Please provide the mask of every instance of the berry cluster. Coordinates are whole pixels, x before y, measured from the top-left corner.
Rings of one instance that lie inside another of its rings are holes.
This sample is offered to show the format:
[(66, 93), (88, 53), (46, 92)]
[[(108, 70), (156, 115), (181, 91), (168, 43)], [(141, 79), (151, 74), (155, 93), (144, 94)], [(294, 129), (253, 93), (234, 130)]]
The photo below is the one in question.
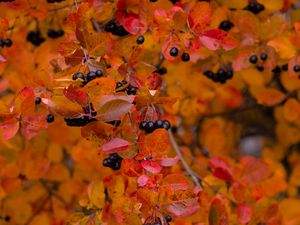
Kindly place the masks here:
[(109, 155), (109, 157), (104, 159), (103, 161), (103, 165), (104, 167), (108, 167), (114, 170), (119, 170), (121, 167), (121, 163), (123, 159), (123, 158), (116, 153), (113, 153)]
[(65, 0), (47, 0), (47, 3), (59, 3)]
[(218, 28), (225, 31), (229, 31), (234, 25), (231, 21), (227, 20), (225, 20), (221, 22)]
[(147, 133), (151, 133), (155, 130), (161, 128), (163, 128), (167, 130), (171, 128), (169, 121), (165, 120), (164, 121), (160, 120), (158, 120), (154, 122), (150, 121), (142, 121), (139, 126), (140, 129), (145, 131)]
[(219, 82), (223, 84), (226, 83), (227, 80), (232, 79), (233, 75), (233, 70), (231, 69), (223, 69), (221, 68), (215, 73), (210, 70), (205, 71), (203, 74), (208, 78), (214, 81), (215, 82)]
[(261, 4), (255, 1), (251, 1), (244, 9), (249, 11), (253, 13), (254, 14), (258, 14), (265, 9), (264, 5)]
[(12, 45), (12, 40), (10, 39), (4, 39), (0, 40), (0, 47), (3, 47), (1, 48), (6, 47), (11, 47)]
[(112, 21), (108, 22), (105, 26), (105, 31), (112, 33), (113, 35), (120, 36), (120, 37), (125, 36), (129, 34), (124, 28), (124, 27), (120, 25), (119, 27), (114, 21)]
[(48, 29), (47, 34), (48, 37), (51, 38), (55, 39), (63, 36), (64, 34), (64, 30), (61, 29), (57, 30), (52, 29)]
[[(128, 86), (120, 90), (117, 90), (117, 92), (124, 92), (129, 95), (136, 95), (137, 91), (137, 87), (131, 86), (133, 85), (128, 85)], [(120, 89), (122, 86), (127, 84), (128, 83), (124, 80), (120, 81), (122, 82), (117, 82), (116, 85), (116, 89)]]
[(33, 31), (29, 31), (28, 35), (27, 33), (27, 38), (26, 38), (28, 42), (29, 42), (36, 46), (40, 46), (40, 44), (42, 44), (45, 40), (45, 38), (41, 36), (41, 34), (39, 30), (35, 30)]
[[(169, 54), (174, 57), (177, 57), (179, 53), (179, 51), (177, 47), (173, 47), (169, 50)], [(184, 62), (186, 62), (190, 60), (190, 55), (188, 53), (184, 52), (181, 56), (181, 60)]]
[[(144, 224), (145, 225), (162, 225), (161, 221), (159, 217), (154, 217), (156, 218), (148, 218)], [(168, 225), (172, 220), (172, 217), (169, 215), (167, 215), (166, 214), (165, 219)], [(151, 220), (151, 222), (146, 222), (150, 220)]]
[[(97, 115), (97, 112), (95, 111), (93, 106), (91, 102), (87, 107), (83, 107), (83, 110), (86, 115), (80, 117), (74, 118), (64, 118), (64, 122), (65, 121), (67, 126), (77, 127), (81, 127), (86, 125), (91, 122), (96, 121), (95, 117), (94, 119), (93, 117)], [(91, 116), (88, 116), (89, 115)]]
[(81, 72), (76, 72), (78, 73), (73, 74), (72, 79), (74, 80), (81, 79), (83, 80), (82, 84), (84, 85), (91, 81), (92, 80), (96, 79), (97, 77), (101, 77), (103, 76), (103, 72), (100, 70), (96, 70), (95, 72), (93, 71), (88, 72), (86, 76)]
[[(256, 64), (258, 62), (258, 58), (257, 55), (252, 55), (251, 57), (250, 55), (249, 62), (252, 64)], [(267, 53), (263, 52), (262, 52), (260, 56), (260, 58), (262, 61), (266, 61), (268, 57)], [(260, 65), (257, 65), (256, 67), (258, 71), (264, 71), (264, 67)]]

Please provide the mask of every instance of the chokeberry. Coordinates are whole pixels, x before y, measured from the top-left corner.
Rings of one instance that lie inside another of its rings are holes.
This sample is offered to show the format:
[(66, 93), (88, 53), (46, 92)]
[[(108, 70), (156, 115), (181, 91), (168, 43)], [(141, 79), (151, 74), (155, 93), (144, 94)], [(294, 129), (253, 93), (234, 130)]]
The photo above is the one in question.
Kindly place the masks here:
[(139, 129), (144, 130), (145, 130), (147, 123), (147, 121), (142, 121), (139, 126)]
[(129, 34), (125, 29), (123, 26), (117, 26), (115, 30), (112, 31), (112, 34), (114, 35), (121, 36), (119, 37), (125, 36)]
[(284, 71), (288, 71), (288, 64), (283, 64), (285, 65), (282, 65), (281, 69)]
[(183, 53), (181, 56), (181, 60), (184, 62), (186, 62), (190, 60), (190, 55), (187, 53)]
[(157, 0), (150, 0), (150, 2), (157, 2)]
[(277, 66), (271, 71), (275, 74), (280, 74), (281, 72), (281, 68), (278, 66)]
[(264, 71), (264, 67), (262, 66), (256, 66), (257, 70), (261, 72)]
[(136, 41), (137, 45), (138, 43), (139, 45), (144, 43), (144, 37), (145, 36), (142, 35), (138, 36), (138, 37)]
[(96, 72), (95, 72), (97, 77), (102, 77), (103, 75), (103, 74), (102, 70), (96, 70)]
[(154, 129), (163, 128), (163, 121), (161, 120), (156, 120), (154, 124)]
[(250, 63), (255, 64), (257, 63), (258, 59), (259, 58), (255, 55), (252, 55), (252, 57), (251, 55), (249, 59)]
[(169, 52), (170, 55), (174, 57), (176, 57), (178, 54), (179, 53), (178, 48), (174, 47), (172, 47)]
[(97, 77), (95, 72), (91, 71), (87, 74), (87, 80), (88, 82), (95, 79)]
[(9, 217), (11, 216), (6, 215), (4, 218), (5, 221), (8, 222), (9, 222), (11, 218)]
[(148, 121), (145, 127), (145, 131), (148, 133), (152, 133), (153, 132), (155, 128), (154, 127), (154, 123), (152, 121)]
[(104, 30), (105, 28), (105, 31), (109, 32), (113, 32), (117, 27), (116, 23), (112, 21), (111, 21), (106, 24)]
[(162, 124), (163, 128), (165, 128), (166, 130), (170, 129), (171, 126), (169, 121), (168, 120), (164, 120), (163, 122), (163, 126)]
[(231, 21), (227, 20), (225, 20), (221, 22), (218, 28), (225, 31), (229, 31), (234, 25)]
[(116, 161), (112, 164), (111, 169), (115, 170), (119, 170), (121, 167), (121, 161)]
[(261, 53), (260, 58), (260, 59), (264, 61), (267, 60), (268, 56), (265, 52)]
[(72, 76), (73, 81), (74, 80), (80, 79), (84, 80), (85, 77), (83, 73), (82, 72), (78, 72), (76, 73)]
[(137, 88), (130, 85), (126, 88), (126, 93), (129, 95), (136, 95), (137, 92)]
[(35, 104), (40, 104), (41, 102), (41, 98), (40, 97), (36, 97), (35, 100)]
[(157, 74), (163, 75), (167, 73), (167, 69), (164, 67), (160, 67), (158, 68), (153, 72), (159, 73)]
[(206, 77), (211, 78), (213, 77), (214, 73), (212, 71), (208, 70), (203, 73)]
[(172, 217), (170, 215), (166, 215), (165, 218), (167, 222), (171, 222), (172, 221)]
[(48, 114), (46, 117), (46, 121), (49, 123), (52, 123), (54, 120), (54, 116), (52, 114)]
[(264, 5), (261, 4), (257, 2), (250, 2), (244, 9), (249, 11), (255, 14), (257, 14), (264, 10), (265, 9)]
[(231, 79), (233, 76), (233, 71), (231, 70), (227, 70), (225, 73), (226, 79)]
[(29, 31), (26, 38), (27, 41), (32, 43), (32, 44), (36, 46), (40, 46), (40, 44), (42, 44), (45, 40), (45, 38), (40, 35), (40, 31), (38, 30), (34, 30), (36, 31)]
[(10, 39), (6, 39), (2, 40), (3, 44), (8, 47), (11, 47), (12, 45), (12, 40)]
[(225, 75), (225, 70), (221, 68), (219, 69), (218, 69), (217, 73), (220, 77)]
[(110, 167), (112, 163), (111, 159), (109, 158), (105, 158), (102, 163), (104, 167), (105, 166), (106, 167)]
[(293, 68), (294, 72), (299, 72), (300, 70), (300, 66), (299, 65), (295, 65)]

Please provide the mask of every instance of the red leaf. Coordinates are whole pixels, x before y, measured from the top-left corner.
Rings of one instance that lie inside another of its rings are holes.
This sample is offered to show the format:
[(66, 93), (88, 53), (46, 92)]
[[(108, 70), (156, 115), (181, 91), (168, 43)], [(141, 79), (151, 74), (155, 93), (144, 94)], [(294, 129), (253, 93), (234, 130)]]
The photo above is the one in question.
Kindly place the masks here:
[(231, 169), (225, 160), (222, 159), (217, 157), (216, 157), (209, 159), (209, 165), (211, 168), (213, 172), (213, 175), (218, 178), (227, 181), (231, 181), (232, 179), (232, 171)]
[(245, 204), (246, 203), (242, 203), (238, 205), (237, 209), (237, 213), (239, 221), (243, 224), (247, 224), (251, 219), (253, 211), (253, 209)]
[(117, 99), (106, 102), (98, 111), (97, 109), (97, 118), (98, 118), (105, 121), (109, 121), (118, 120), (127, 113), (129, 112), (133, 105), (129, 102), (125, 100)]
[(124, 151), (129, 147), (130, 143), (127, 141), (123, 139), (119, 138), (113, 138), (113, 139), (106, 143), (102, 145), (102, 151), (106, 153), (112, 153)]
[(178, 217), (187, 216), (194, 214), (198, 209), (199, 207), (198, 202), (198, 198), (190, 198), (192, 199), (187, 199), (176, 201), (167, 206), (167, 210), (173, 214)]
[(146, 170), (149, 172), (154, 173), (152, 174), (156, 174), (160, 172), (162, 168), (159, 164), (159, 163), (154, 161), (148, 160), (144, 160), (141, 162), (141, 166)]
[(197, 2), (190, 11), (188, 16), (188, 20), (190, 28), (197, 34), (199, 35), (202, 32), (207, 29), (208, 25), (209, 26), (212, 15), (212, 11), (209, 3), (205, 2)]
[(179, 157), (177, 156), (173, 157), (175, 158), (170, 158), (166, 157), (162, 158), (160, 162), (160, 165), (164, 167), (170, 167), (174, 165), (179, 161)]
[(209, 212), (209, 225), (228, 225), (228, 216), (223, 202), (222, 199), (220, 199), (216, 197), (217, 198), (214, 198), (211, 204)]
[(125, 158), (124, 160), (123, 158), (121, 169), (124, 174), (130, 177), (138, 177), (141, 173), (142, 175), (143, 170), (142, 166), (135, 160), (130, 158)]
[(241, 162), (244, 167), (242, 173), (243, 171), (243, 175), (241, 178), (241, 182), (243, 182), (245, 184), (254, 184), (262, 180), (267, 178), (270, 174), (270, 170), (268, 165), (264, 162), (260, 160), (250, 156), (249, 156), (242, 158)]
[(228, 34), (228, 33), (224, 31), (219, 29), (214, 29), (216, 30), (209, 30), (200, 35), (200, 37), (199, 37), (202, 44), (207, 48), (214, 51), (220, 48), (222, 48), (227, 51), (229, 51), (237, 47), (237, 43), (235, 39)]
[(2, 133), (2, 135), (5, 140), (8, 140), (12, 138), (17, 134), (19, 127), (19, 122), (14, 118), (13, 118), (1, 123), (0, 122), (0, 126)]
[(139, 186), (142, 187), (146, 186), (147, 183), (149, 179), (149, 176), (145, 175), (141, 175), (140, 178), (139, 176), (137, 181)]
[(68, 87), (64, 88), (63, 92), (66, 97), (73, 102), (75, 102), (81, 105), (82, 106), (86, 106), (88, 103), (88, 97), (86, 93), (82, 91), (82, 89), (76, 86), (71, 85)]

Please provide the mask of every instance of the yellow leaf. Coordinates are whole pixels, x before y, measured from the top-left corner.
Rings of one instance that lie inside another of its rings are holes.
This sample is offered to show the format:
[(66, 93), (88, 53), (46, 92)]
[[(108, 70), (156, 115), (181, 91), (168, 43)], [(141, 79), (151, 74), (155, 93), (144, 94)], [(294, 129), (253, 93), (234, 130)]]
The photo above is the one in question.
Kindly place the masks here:
[(267, 44), (269, 46), (273, 47), (283, 60), (284, 59), (289, 59), (295, 56), (297, 52), (296, 50), (290, 42), (287, 36), (285, 35), (281, 35), (281, 36), (269, 41)]
[(98, 208), (102, 208), (104, 207), (105, 199), (104, 186), (102, 182), (100, 181), (95, 181), (91, 183), (88, 188), (88, 196), (92, 204), (96, 206)]

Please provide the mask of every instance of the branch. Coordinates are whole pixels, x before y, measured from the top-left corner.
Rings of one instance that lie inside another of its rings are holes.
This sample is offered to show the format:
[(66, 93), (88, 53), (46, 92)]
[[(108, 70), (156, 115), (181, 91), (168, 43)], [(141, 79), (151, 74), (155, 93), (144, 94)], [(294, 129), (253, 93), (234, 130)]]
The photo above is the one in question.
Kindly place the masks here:
[(192, 179), (194, 183), (197, 187), (201, 187), (200, 183), (199, 182), (197, 177), (196, 177), (194, 172), (189, 166), (183, 157), (181, 153), (180, 147), (178, 146), (172, 133), (170, 129), (169, 132), (168, 130), (170, 140), (173, 147), (177, 155), (180, 159), (185, 169)]

